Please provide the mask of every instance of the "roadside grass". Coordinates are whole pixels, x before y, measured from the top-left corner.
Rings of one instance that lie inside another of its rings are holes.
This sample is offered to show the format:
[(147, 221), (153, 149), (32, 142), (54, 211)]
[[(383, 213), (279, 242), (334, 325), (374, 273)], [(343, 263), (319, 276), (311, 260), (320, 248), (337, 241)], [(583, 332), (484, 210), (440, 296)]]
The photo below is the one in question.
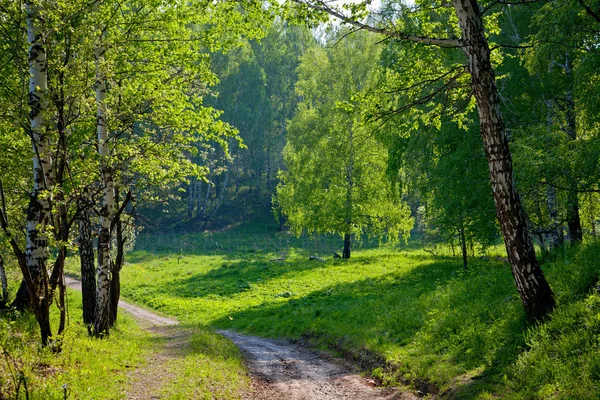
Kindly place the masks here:
[[(78, 321), (81, 317), (81, 297), (79, 292), (69, 290), (68, 301), (70, 323), (60, 339), (62, 343), (62, 350), (57, 354), (48, 349), (41, 348), (37, 323), (31, 314), (0, 314), (0, 399), (124, 399), (131, 380), (129, 373), (136, 368), (143, 368), (150, 362), (150, 356), (166, 346), (165, 339), (140, 327), (138, 323), (125, 312), (120, 312), (118, 322), (111, 331), (110, 336), (101, 340), (90, 338), (84, 325)], [(191, 330), (190, 344), (184, 348), (166, 364), (165, 368), (173, 373), (157, 394), (166, 399), (215, 398), (224, 399), (240, 399), (249, 389), (249, 379), (239, 350), (229, 341), (214, 333), (194, 327), (177, 327), (173, 329)], [(57, 326), (56, 317), (52, 325)]]
[(221, 336), (207, 330), (188, 325), (169, 327), (169, 329), (186, 330), (193, 330), (189, 344), (180, 350), (180, 356), (172, 358), (163, 368), (174, 375), (164, 382), (162, 387), (157, 395), (162, 399), (182, 400), (195, 399), (241, 399), (250, 386), (250, 380), (245, 368), (243, 359), (239, 350), (234, 344)]
[[(121, 315), (118, 324), (112, 329), (110, 337), (100, 340), (90, 338), (87, 333), (87, 329), (82, 323), (76, 322), (81, 314), (81, 302), (77, 292), (68, 291), (68, 304), (70, 323), (62, 337), (56, 337), (62, 344), (60, 353), (54, 353), (48, 348), (41, 348), (37, 322), (31, 313), (9, 315), (5, 313), (0, 315), (0, 366), (0, 398), (31, 399), (114, 399), (123, 398), (127, 371), (143, 364), (152, 347), (151, 335), (139, 328), (135, 321), (127, 315)], [(53, 327), (57, 326), (56, 318), (53, 319)], [(57, 317), (58, 313), (54, 311), (52, 317)]]
[[(544, 269), (558, 298), (558, 308), (547, 322), (536, 327), (527, 327), (509, 267), (498, 256), (472, 259), (468, 271), (463, 271), (461, 261), (448, 255), (435, 257), (419, 249), (416, 243), (400, 246), (385, 245), (379, 248), (372, 245), (354, 251), (351, 260), (309, 261), (307, 255), (313, 253), (312, 248), (261, 248), (257, 245), (264, 232), (234, 232), (212, 234), (216, 241), (234, 237), (240, 243), (203, 249), (206, 234), (184, 235), (180, 247), (175, 236), (170, 241), (145, 238), (122, 271), (123, 295), (189, 323), (211, 328), (223, 328), (270, 337), (285, 337), (305, 341), (356, 361), (384, 384), (407, 384), (424, 394), (444, 393), (449, 398), (504, 398), (527, 399), (564, 398), (598, 399), (600, 302), (591, 285), (598, 278), (600, 245), (589, 244), (573, 249), (563, 249), (545, 260)], [(287, 257), (285, 262), (269, 262), (283, 253)], [(271, 239), (274, 244), (285, 234), (279, 233)], [(154, 249), (148, 243), (158, 244)]]

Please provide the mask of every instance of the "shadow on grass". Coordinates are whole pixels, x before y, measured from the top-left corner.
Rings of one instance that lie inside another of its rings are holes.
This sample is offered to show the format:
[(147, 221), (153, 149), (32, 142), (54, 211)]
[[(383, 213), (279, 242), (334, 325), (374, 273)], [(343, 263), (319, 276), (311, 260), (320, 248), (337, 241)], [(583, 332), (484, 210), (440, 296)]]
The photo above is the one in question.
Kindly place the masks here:
[(212, 359), (240, 359), (240, 353), (238, 349), (220, 335), (217, 334), (195, 324), (179, 324), (175, 325), (154, 326), (148, 329), (154, 334), (149, 339), (155, 347), (166, 349), (172, 358), (184, 358), (197, 353)]
[[(416, 267), (405, 273), (390, 273), (374, 278), (326, 287), (303, 296), (291, 296), (288, 301), (251, 307), (215, 321), (212, 326), (272, 337), (286, 337), (296, 339), (308, 339), (315, 345), (334, 350), (368, 369), (379, 367), (387, 371), (387, 379), (395, 380), (403, 376), (414, 382), (430, 381), (435, 388), (468, 385), (473, 386), (470, 390), (485, 390), (487, 384), (473, 385), (484, 377), (496, 376), (515, 360), (524, 343), (523, 335), (524, 321), (522, 309), (508, 268), (493, 262), (474, 262), (469, 273), (457, 272), (460, 265), (454, 260), (443, 260)], [(454, 379), (463, 375), (473, 377), (463, 381)]]

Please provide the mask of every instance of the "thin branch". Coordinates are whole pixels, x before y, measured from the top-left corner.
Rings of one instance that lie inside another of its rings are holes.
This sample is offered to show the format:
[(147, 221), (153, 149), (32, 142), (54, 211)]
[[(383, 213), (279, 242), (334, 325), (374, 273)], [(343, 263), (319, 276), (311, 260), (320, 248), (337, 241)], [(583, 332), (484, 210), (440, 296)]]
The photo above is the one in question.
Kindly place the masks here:
[(339, 19), (343, 22), (360, 29), (375, 33), (384, 35), (402, 40), (406, 40), (430, 45), (434, 45), (444, 47), (462, 47), (462, 42), (458, 39), (424, 37), (386, 29), (384, 28), (379, 28), (354, 20), (337, 10), (330, 7), (322, 0), (316, 0), (317, 5), (307, 1), (297, 0), (291, 0), (298, 4), (304, 5), (312, 9), (325, 12)]
[(578, 0), (578, 1), (583, 8), (585, 9), (588, 14), (589, 15), (599, 23), (600, 23), (600, 16), (585, 3), (584, 2), (583, 0)]
[(111, 222), (110, 229), (111, 233), (112, 232), (114, 228), (122, 213), (125, 209), (128, 204), (132, 199), (132, 193), (130, 189), (127, 193), (126, 197), (121, 205), (115, 214)]

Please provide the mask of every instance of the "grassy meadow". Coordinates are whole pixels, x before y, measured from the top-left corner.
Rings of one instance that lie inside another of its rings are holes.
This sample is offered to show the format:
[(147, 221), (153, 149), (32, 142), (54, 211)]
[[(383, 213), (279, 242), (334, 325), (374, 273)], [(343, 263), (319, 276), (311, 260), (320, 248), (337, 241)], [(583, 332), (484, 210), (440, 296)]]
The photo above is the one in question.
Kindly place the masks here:
[[(598, 288), (600, 243), (588, 243), (572, 249), (565, 248), (543, 258), (543, 268), (557, 296), (558, 307), (545, 324), (527, 326), (508, 265), (502, 260), (500, 247), (471, 259), (468, 272), (462, 269), (462, 260), (449, 249), (438, 249), (437, 256), (423, 250), (417, 241), (395, 245), (366, 241), (355, 248), (350, 260), (333, 259), (332, 252), (342, 244), (337, 237), (295, 238), (286, 233), (276, 233), (267, 226), (253, 225), (212, 233), (153, 235), (140, 235), (135, 250), (128, 255), (122, 274), (122, 296), (180, 320), (184, 329), (192, 330), (191, 345), (179, 356), (169, 361), (166, 368), (175, 373), (157, 394), (168, 399), (206, 398), (239, 399), (250, 387), (240, 352), (228, 341), (212, 332), (218, 329), (229, 329), (266, 337), (286, 337), (309, 344), (356, 362), (363, 370), (384, 385), (400, 385), (428, 397), (476, 399), (598, 399), (600, 391), (600, 293)], [(0, 319), (0, 344), (4, 353), (0, 373), (0, 398), (25, 398), (22, 386), (19, 397), (15, 397), (21, 372), (25, 378), (31, 399), (64, 399), (65, 384), (69, 399), (124, 399), (131, 378), (128, 371), (148, 364), (149, 356), (162, 346), (164, 339), (142, 329), (123, 312), (108, 340), (90, 340), (80, 321), (80, 300), (77, 293), (69, 292), (70, 324), (63, 339), (63, 351), (58, 355), (39, 349), (35, 319), (25, 316)], [(71, 258), (68, 269), (76, 273), (78, 260)], [(326, 261), (309, 261), (308, 255), (321, 255)]]
[[(81, 300), (77, 292), (68, 291), (69, 324), (60, 340), (62, 344), (61, 353), (53, 353), (49, 347), (41, 349), (37, 323), (32, 314), (14, 315), (1, 314), (0, 320), (0, 398), (28, 399), (114, 399), (123, 398), (126, 382), (126, 372), (138, 365), (143, 365), (153, 346), (153, 340), (150, 334), (140, 328), (134, 320), (125, 314), (121, 315), (118, 323), (112, 331), (110, 337), (103, 340), (89, 338), (86, 327), (79, 322), (81, 313)], [(53, 328), (57, 326), (58, 312), (54, 312)]]
[[(473, 257), (468, 271), (463, 271), (461, 260), (448, 254), (435, 256), (420, 249), (416, 242), (400, 246), (368, 244), (354, 251), (351, 260), (334, 260), (330, 253), (340, 244), (337, 238), (297, 239), (283, 233), (273, 234), (259, 226), (254, 232), (250, 228), (207, 234), (142, 236), (123, 271), (122, 282), (125, 297), (206, 329), (230, 329), (266, 337), (286, 337), (309, 343), (355, 361), (383, 384), (405, 385), (426, 395), (444, 394), (447, 398), (598, 399), (600, 391), (600, 293), (595, 289), (600, 271), (600, 245), (591, 243), (572, 249), (565, 249), (544, 258), (543, 267), (557, 296), (559, 306), (547, 322), (536, 327), (527, 326), (509, 267), (499, 256)], [(327, 261), (308, 261), (310, 254), (321, 254)], [(285, 261), (273, 261), (283, 256)]]

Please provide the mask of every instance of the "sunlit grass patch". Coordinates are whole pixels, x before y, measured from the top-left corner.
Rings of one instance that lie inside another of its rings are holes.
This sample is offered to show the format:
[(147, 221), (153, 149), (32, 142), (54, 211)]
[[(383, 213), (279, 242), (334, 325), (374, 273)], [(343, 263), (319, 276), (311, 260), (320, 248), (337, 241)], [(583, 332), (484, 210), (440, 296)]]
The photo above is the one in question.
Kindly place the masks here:
[[(151, 350), (150, 335), (139, 328), (135, 321), (127, 315), (122, 315), (108, 338), (98, 340), (89, 337), (85, 326), (79, 322), (81, 311), (80, 293), (69, 291), (68, 301), (70, 322), (62, 337), (54, 336), (61, 344), (61, 351), (55, 354), (48, 348), (44, 349), (40, 347), (37, 323), (31, 314), (24, 314), (20, 316), (4, 316), (0, 321), (0, 342), (4, 354), (0, 371), (0, 398), (15, 398), (18, 390), (21, 399), (28, 391), (30, 399), (64, 399), (66, 394), (68, 398), (91, 399), (113, 399), (124, 398), (124, 387), (127, 371), (145, 362), (146, 356)], [(57, 313), (53, 313), (54, 318), (53, 327), (57, 326)]]
[[(547, 346), (538, 344), (542, 328), (528, 328), (510, 270), (499, 246), (483, 257), (471, 257), (468, 271), (463, 271), (461, 259), (452, 256), (451, 248), (438, 248), (436, 257), (411, 243), (398, 247), (390, 246), (357, 249), (350, 260), (335, 260), (328, 255), (325, 262), (308, 260), (309, 251), (288, 249), (285, 262), (271, 262), (280, 252), (211, 250), (207, 252), (145, 254), (124, 269), (124, 295), (191, 323), (236, 330), (263, 336), (284, 337), (311, 342), (315, 345), (355, 360), (382, 382), (390, 384), (408, 382), (421, 392), (440, 393), (459, 398), (489, 398), (500, 395), (518, 398), (544, 397), (531, 387), (527, 378), (519, 379), (516, 375), (533, 367), (536, 352), (542, 354)], [(598, 246), (593, 244), (547, 257), (544, 268), (559, 300), (558, 316), (569, 305), (585, 301), (590, 286), (600, 270), (594, 255), (598, 253)], [(543, 393), (547, 393), (552, 386), (558, 393), (575, 393), (572, 376), (560, 385), (547, 372)], [(573, 361), (576, 353), (564, 354), (548, 363), (547, 369), (564, 362), (576, 371), (581, 365)], [(595, 376), (593, 361), (585, 363), (591, 383)], [(599, 357), (598, 348), (589, 347), (589, 361)], [(574, 334), (586, 328), (572, 324)], [(252, 241), (252, 235), (238, 240)]]

